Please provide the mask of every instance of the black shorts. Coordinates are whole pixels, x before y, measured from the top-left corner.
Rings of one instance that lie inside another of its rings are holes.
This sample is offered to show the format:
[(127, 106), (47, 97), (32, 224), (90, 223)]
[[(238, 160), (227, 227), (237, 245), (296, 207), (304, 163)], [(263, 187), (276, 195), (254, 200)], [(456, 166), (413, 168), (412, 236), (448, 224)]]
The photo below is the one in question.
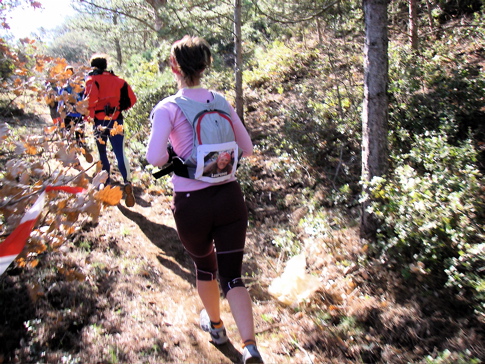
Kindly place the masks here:
[(225, 184), (212, 186), (201, 190), (186, 192), (178, 192), (174, 193), (172, 208), (180, 240), (192, 258), (196, 267), (198, 280), (209, 281), (217, 278), (216, 274), (218, 270), (220, 279), (229, 280), (240, 277), (241, 273), (248, 219), (248, 214), (241, 188), (237, 182), (230, 182)]

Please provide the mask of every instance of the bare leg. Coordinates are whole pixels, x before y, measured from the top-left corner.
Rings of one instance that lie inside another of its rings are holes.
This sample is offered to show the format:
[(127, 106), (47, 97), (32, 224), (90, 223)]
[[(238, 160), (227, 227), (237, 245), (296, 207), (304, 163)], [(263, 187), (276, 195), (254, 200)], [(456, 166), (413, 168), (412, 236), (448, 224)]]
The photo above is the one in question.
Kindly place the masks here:
[(252, 340), (255, 341), (255, 337), (252, 306), (252, 302), (249, 293), (245, 287), (235, 287), (228, 291), (227, 295), (227, 299), (230, 305), (231, 311), (239, 331), (242, 341)]
[[(252, 303), (249, 293), (245, 287), (235, 287), (227, 292), (227, 297), (231, 310), (233, 316), (239, 331), (242, 341), (252, 340), (255, 341), (255, 334), (253, 318)], [(201, 281), (197, 280), (197, 286), (199, 295), (210, 319), (213, 322), (218, 322), (221, 320), (220, 313), (220, 293), (218, 284), (216, 280), (208, 281)]]
[(207, 281), (203, 281), (197, 280), (197, 285), (198, 293), (206, 310), (209, 317), (211, 321), (216, 323), (220, 321), (220, 293), (218, 284), (217, 280)]

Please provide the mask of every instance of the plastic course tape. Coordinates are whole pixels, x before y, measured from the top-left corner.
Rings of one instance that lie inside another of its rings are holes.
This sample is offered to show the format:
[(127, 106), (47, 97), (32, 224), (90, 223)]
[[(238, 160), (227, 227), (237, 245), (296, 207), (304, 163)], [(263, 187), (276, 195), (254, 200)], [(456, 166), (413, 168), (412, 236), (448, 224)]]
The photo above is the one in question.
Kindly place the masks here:
[(45, 204), (46, 194), (47, 192), (57, 190), (75, 194), (84, 192), (84, 189), (79, 187), (61, 186), (47, 186), (45, 190), (40, 194), (37, 200), (31, 208), (26, 213), (21, 220), (19, 225), (17, 227), (0, 245), (0, 275), (3, 274), (8, 267), (22, 251), (36, 223), (38, 218), (42, 211)]

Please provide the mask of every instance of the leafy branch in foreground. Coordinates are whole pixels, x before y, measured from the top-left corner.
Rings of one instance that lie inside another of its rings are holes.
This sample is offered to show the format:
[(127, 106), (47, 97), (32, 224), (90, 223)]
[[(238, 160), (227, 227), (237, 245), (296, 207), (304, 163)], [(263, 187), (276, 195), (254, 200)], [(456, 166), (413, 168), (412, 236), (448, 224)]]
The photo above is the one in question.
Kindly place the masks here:
[[(15, 261), (16, 267), (35, 267), (43, 253), (58, 249), (73, 235), (89, 222), (96, 224), (103, 207), (117, 205), (123, 195), (119, 187), (105, 187), (100, 189), (107, 179), (107, 173), (101, 170), (99, 162), (84, 169), (76, 155), (81, 152), (79, 147), (70, 142), (69, 136), (65, 137), (65, 131), (56, 126), (44, 128), (44, 136), (22, 135), (13, 136), (8, 126), (5, 124), (0, 127), (0, 155), (5, 162), (5, 171), (0, 177), (0, 224), (2, 229), (1, 236), (6, 238), (19, 224), (25, 213), (47, 186), (67, 186), (83, 188), (85, 192), (74, 195), (58, 191), (48, 192), (45, 205), (25, 248)], [(89, 177), (87, 172), (95, 168), (93, 177)]]

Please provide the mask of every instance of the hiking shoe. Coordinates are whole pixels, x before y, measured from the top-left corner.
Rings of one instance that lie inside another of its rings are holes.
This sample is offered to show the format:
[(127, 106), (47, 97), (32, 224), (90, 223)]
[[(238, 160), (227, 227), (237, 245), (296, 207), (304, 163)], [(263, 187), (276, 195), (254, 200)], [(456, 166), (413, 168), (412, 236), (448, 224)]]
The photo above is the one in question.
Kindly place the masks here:
[(133, 207), (135, 204), (135, 197), (134, 197), (132, 184), (129, 182), (125, 184), (124, 189), (125, 195), (126, 193), (125, 199), (125, 203), (127, 207)]
[(224, 344), (229, 340), (227, 336), (225, 327), (223, 326), (220, 328), (213, 328), (211, 325), (210, 319), (205, 309), (203, 309), (200, 314), (200, 326), (202, 330), (210, 333), (212, 340), (216, 345), (220, 345)]
[(247, 345), (244, 347), (242, 356), (244, 364), (255, 363), (264, 363), (260, 354), (255, 344), (249, 344), (251, 345)]
[(86, 149), (83, 154), (84, 157), (87, 163), (92, 163), (93, 161), (93, 157), (91, 153), (89, 153)]

